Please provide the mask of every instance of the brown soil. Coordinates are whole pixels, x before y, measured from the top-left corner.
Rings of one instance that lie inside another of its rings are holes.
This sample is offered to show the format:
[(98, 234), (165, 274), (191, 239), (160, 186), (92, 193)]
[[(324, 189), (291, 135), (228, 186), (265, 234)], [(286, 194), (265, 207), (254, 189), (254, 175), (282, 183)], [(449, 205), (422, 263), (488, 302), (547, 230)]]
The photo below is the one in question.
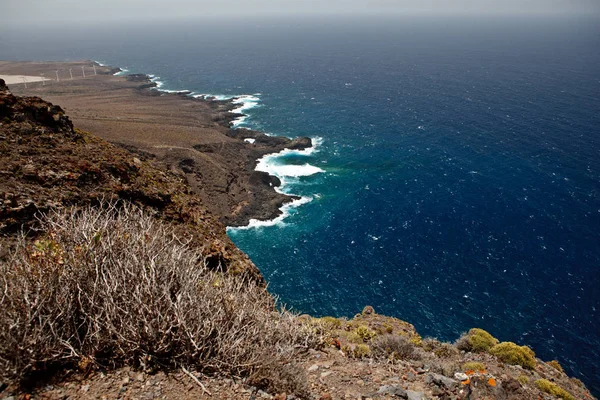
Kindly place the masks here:
[[(414, 355), (407, 359), (381, 358), (371, 354), (361, 357), (353, 356), (350, 348), (358, 345), (348, 341), (349, 333), (358, 326), (368, 327), (379, 335), (398, 335), (404, 337), (418, 337), (412, 325), (400, 320), (379, 315), (369, 307), (350, 321), (338, 319), (338, 324), (332, 325), (334, 319), (312, 320), (313, 325), (323, 328), (324, 339), (330, 343), (321, 349), (304, 351), (297, 355), (296, 364), (299, 368), (295, 376), (287, 377), (288, 381), (301, 381), (309, 398), (322, 400), (341, 399), (470, 399), (536, 400), (557, 398), (539, 390), (534, 383), (538, 379), (546, 379), (565, 389), (577, 399), (594, 399), (579, 382), (538, 359), (535, 370), (526, 370), (519, 366), (503, 364), (487, 353), (464, 353), (441, 354), (425, 350), (422, 346), (414, 345)], [(67, 371), (66, 375), (31, 392), (31, 398), (44, 399), (255, 399), (293, 400), (298, 398), (294, 393), (264, 391), (250, 379), (236, 376), (224, 377), (203, 376), (192, 371), (177, 370), (150, 374), (128, 368), (123, 368), (115, 371), (86, 373), (79, 371)], [(462, 364), (473, 361), (481, 363), (486, 369), (477, 371), (464, 370)], [(19, 391), (13, 386), (6, 390), (7, 396)], [(373, 340), (366, 340), (362, 344), (373, 348)], [(199, 379), (201, 386), (189, 376), (189, 372)], [(456, 373), (464, 373), (467, 379), (460, 378)], [(283, 381), (282, 386), (291, 383)]]
[[(60, 104), (78, 128), (137, 153), (143, 158), (153, 158), (165, 164), (168, 169), (183, 172), (191, 188), (199, 195), (206, 207), (226, 225), (246, 225), (251, 218), (270, 219), (280, 214), (279, 207), (291, 199), (274, 191), (272, 185), (275, 181), (267, 179), (263, 174), (254, 171), (256, 160), (265, 154), (277, 152), (287, 147), (303, 148), (310, 145), (310, 140), (297, 140), (269, 137), (257, 132), (242, 130), (232, 131), (228, 125), (236, 115), (229, 112), (234, 106), (229, 102), (209, 101), (178, 94), (166, 94), (152, 89), (153, 84), (145, 75), (129, 78), (112, 75), (114, 68), (96, 66), (98, 75), (93, 75), (90, 61), (64, 63), (58, 62), (0, 62), (0, 74), (44, 75), (55, 79), (54, 71), (59, 71), (60, 82), (30, 83), (26, 89), (23, 84), (10, 86), (15, 95), (39, 96), (55, 104)], [(243, 138), (261, 138), (253, 144), (244, 142)], [(81, 66), (86, 66), (87, 78), (81, 77)], [(69, 68), (73, 69), (74, 79), (69, 79)]]
[(204, 246), (214, 267), (238, 273), (248, 273), (254, 278), (262, 281), (260, 273), (244, 253), (235, 247), (226, 235), (225, 228), (207, 209), (199, 197), (194, 194), (186, 183), (184, 174), (175, 170), (165, 170), (163, 165), (147, 157), (138, 156), (88, 133), (74, 128), (72, 123), (61, 108), (36, 97), (17, 97), (10, 93), (0, 79), (0, 258), (5, 257), (10, 250), (15, 237), (22, 231), (32, 236), (36, 236), (37, 217), (56, 208), (99, 204), (105, 201), (127, 200), (150, 210), (156, 216), (173, 224), (187, 236), (191, 234), (198, 246)]

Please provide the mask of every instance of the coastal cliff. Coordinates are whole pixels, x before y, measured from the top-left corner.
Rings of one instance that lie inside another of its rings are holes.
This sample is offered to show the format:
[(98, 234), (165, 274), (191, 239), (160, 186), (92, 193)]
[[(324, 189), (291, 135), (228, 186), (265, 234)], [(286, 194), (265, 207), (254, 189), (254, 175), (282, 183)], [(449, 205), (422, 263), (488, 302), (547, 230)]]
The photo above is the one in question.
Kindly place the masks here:
[[(292, 139), (268, 136), (260, 132), (231, 129), (231, 122), (240, 115), (230, 113), (237, 106), (231, 102), (192, 97), (185, 93), (166, 93), (155, 90), (156, 84), (146, 75), (115, 76), (115, 68), (96, 65), (97, 74), (83, 79), (68, 79), (53, 83), (32, 85), (25, 91), (24, 87), (14, 87), (15, 94), (34, 94), (63, 107), (78, 128), (134, 153), (141, 161), (150, 160), (163, 164), (165, 168), (185, 177), (186, 182), (205, 207), (226, 226), (246, 226), (250, 219), (272, 219), (280, 215), (279, 207), (293, 199), (274, 190), (278, 182), (254, 170), (258, 159), (266, 154), (278, 152), (286, 148), (301, 149), (312, 146), (309, 138)], [(22, 73), (34, 75), (50, 70), (66, 70), (92, 64), (90, 62), (68, 63), (16, 63), (0, 62), (0, 73)], [(253, 143), (246, 142), (245, 138), (254, 139)]]
[[(253, 171), (257, 157), (288, 147), (305, 148), (311, 141), (267, 137), (258, 132), (230, 130), (227, 126), (231, 104), (147, 94), (147, 76), (130, 80), (118, 79), (133, 96), (157, 100), (160, 106), (188, 104), (213, 114), (213, 137), (186, 141), (174, 128), (174, 140), (193, 148), (171, 145), (164, 153), (160, 144), (173, 138), (157, 137), (144, 142), (127, 128), (136, 124), (106, 122), (107, 133), (102, 134), (101, 113), (71, 106), (79, 116), (74, 125), (63, 108), (40, 98), (14, 96), (0, 80), (0, 238), (3, 287), (12, 288), (1, 297), (5, 316), (0, 321), (2, 397), (22, 394), (31, 398), (298, 398), (511, 399), (593, 399), (581, 381), (567, 376), (558, 362), (539, 360), (532, 349), (499, 340), (481, 329), (472, 329), (451, 344), (420, 336), (410, 323), (380, 315), (369, 306), (353, 318), (297, 316), (277, 309), (256, 267), (226, 236), (223, 221), (243, 221), (251, 215), (271, 215), (286, 198), (255, 195), (258, 186), (273, 194), (274, 177)], [(216, 163), (221, 174), (239, 174), (223, 189), (220, 178), (204, 171)], [(27, 321), (21, 317), (39, 306), (32, 298), (46, 300), (43, 310)], [(105, 290), (102, 302), (81, 301), (93, 290)], [(121, 282), (106, 279), (127, 271)], [(79, 121), (93, 128), (93, 133), (82, 130)], [(49, 91), (50, 97), (68, 96)], [(242, 141), (254, 137), (254, 146)]]

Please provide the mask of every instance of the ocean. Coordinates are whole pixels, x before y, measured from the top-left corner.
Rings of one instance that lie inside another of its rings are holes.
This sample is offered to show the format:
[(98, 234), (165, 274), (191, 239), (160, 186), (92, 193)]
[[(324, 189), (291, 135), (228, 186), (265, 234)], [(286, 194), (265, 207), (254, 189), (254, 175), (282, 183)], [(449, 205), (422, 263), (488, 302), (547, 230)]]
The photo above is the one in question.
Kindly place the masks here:
[(283, 181), (282, 191), (303, 197), (276, 220), (228, 230), (229, 237), (254, 260), (266, 279), (271, 292), (296, 311), (316, 315), (352, 316), (365, 306), (412, 323), (422, 335), (452, 341), (471, 327), (485, 328), (500, 339), (530, 345), (543, 360), (558, 359), (568, 373), (581, 378), (598, 397), (600, 391), (600, 21), (585, 17), (507, 18), (330, 18), (315, 19), (154, 22), (149, 24), (31, 29), (21, 32), (0, 27), (0, 59), (65, 60), (91, 59), (138, 73), (153, 74), (162, 90), (192, 90), (194, 95), (210, 94), (228, 98), (244, 95), (238, 102), (245, 116), (236, 121), (236, 127), (258, 129), (273, 135), (310, 136), (316, 145), (306, 151), (287, 151), (261, 159), (258, 168), (278, 175)]

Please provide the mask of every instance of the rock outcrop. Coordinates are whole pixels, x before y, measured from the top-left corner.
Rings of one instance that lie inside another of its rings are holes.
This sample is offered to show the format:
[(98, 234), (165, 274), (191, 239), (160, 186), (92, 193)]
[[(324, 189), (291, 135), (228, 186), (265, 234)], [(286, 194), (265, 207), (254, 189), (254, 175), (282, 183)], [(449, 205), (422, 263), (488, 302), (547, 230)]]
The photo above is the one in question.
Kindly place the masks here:
[(88, 133), (75, 129), (62, 108), (35, 97), (17, 97), (10, 92), (4, 83), (0, 80), (0, 240), (3, 256), (9, 251), (12, 237), (22, 231), (35, 235), (37, 216), (57, 208), (98, 204), (108, 201), (126, 200), (152, 211), (156, 217), (171, 223), (184, 235), (191, 236), (210, 253), (210, 259), (216, 268), (249, 275), (255, 279), (262, 281), (260, 273), (247, 257), (231, 243), (225, 232), (225, 228), (206, 208), (188, 186), (183, 175), (171, 171), (150, 159), (142, 160), (129, 152)]

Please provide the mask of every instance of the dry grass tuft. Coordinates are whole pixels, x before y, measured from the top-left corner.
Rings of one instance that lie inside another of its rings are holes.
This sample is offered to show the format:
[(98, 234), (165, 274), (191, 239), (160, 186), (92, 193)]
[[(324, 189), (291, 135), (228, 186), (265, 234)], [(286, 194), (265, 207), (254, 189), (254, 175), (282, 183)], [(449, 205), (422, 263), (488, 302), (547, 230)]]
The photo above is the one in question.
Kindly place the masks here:
[(373, 353), (377, 356), (397, 360), (417, 360), (421, 358), (421, 355), (414, 344), (409, 341), (406, 337), (397, 335), (384, 335), (376, 338), (373, 343), (372, 346)]
[(83, 363), (108, 367), (130, 365), (150, 370), (162, 367), (188, 366), (207, 373), (249, 374), (263, 366), (269, 358), (284, 363), (297, 347), (317, 345), (317, 336), (298, 322), (295, 316), (285, 311), (277, 311), (275, 301), (265, 288), (254, 283), (209, 270), (202, 249), (189, 247), (184, 238), (177, 237), (168, 225), (161, 223), (134, 206), (109, 204), (101, 210), (89, 208), (75, 212), (67, 211), (56, 213), (41, 221), (47, 235), (32, 245), (22, 240), (9, 261), (0, 264), (1, 306), (3, 311), (0, 315), (0, 378), (23, 380), (44, 371)]

